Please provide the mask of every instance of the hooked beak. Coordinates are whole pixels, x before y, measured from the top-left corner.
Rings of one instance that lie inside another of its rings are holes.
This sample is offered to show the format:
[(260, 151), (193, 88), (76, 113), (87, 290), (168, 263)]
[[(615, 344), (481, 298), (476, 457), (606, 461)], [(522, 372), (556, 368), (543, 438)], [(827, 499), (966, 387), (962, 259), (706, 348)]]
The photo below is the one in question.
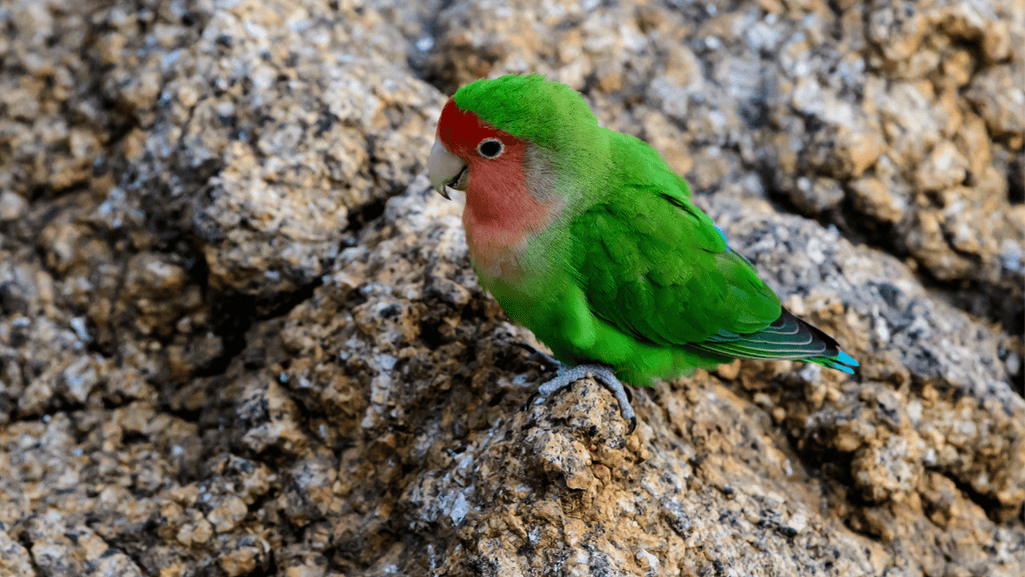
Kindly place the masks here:
[(466, 184), (467, 164), (461, 159), (450, 152), (440, 141), (436, 140), (430, 153), (428, 164), (429, 177), (434, 189), (445, 198), (451, 200), (445, 186), (461, 191)]

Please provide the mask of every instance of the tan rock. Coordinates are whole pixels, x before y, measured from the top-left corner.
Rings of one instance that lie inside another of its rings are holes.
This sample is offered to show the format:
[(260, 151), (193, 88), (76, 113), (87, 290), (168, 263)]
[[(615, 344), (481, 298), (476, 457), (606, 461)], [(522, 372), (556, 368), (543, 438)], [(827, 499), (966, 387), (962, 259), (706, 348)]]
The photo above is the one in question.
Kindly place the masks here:
[(929, 154), (916, 173), (916, 183), (922, 190), (935, 191), (961, 184), (965, 179), (970, 163), (952, 142), (945, 140), (938, 143)]
[[(0, 15), (0, 419), (0, 573), (298, 575), (536, 573), (713, 574), (741, 567), (750, 574), (1021, 574), (1025, 407), (1015, 389), (1024, 357), (1019, 331), (1025, 214), (1014, 184), (1022, 138), (1015, 122), (1016, 4), (985, 2), (695, 4), (543, 2), (287, 2), (153, 3), (18, 3)], [(583, 91), (603, 124), (649, 140), (693, 184), (697, 201), (789, 306), (835, 337), (863, 364), (855, 378), (800, 363), (745, 361), (631, 392), (640, 423), (630, 436), (610, 393), (586, 378), (539, 404), (530, 396), (551, 373), (513, 343), (538, 343), (480, 290), (468, 260), (458, 204), (435, 196), (423, 173), (443, 97), (478, 75), (537, 70)], [(782, 213), (795, 207), (816, 220)]]

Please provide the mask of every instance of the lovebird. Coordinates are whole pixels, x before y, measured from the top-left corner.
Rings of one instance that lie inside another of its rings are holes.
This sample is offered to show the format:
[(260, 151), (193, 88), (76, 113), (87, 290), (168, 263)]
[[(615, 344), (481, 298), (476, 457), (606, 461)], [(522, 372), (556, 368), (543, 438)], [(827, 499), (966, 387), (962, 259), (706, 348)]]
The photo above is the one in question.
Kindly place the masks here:
[(462, 219), (471, 260), (482, 287), (492, 295), (511, 319), (529, 329), (552, 350), (555, 359), (541, 355), (557, 368), (556, 377), (539, 387), (539, 402), (555, 391), (590, 375), (614, 393), (631, 434), (637, 421), (622, 383), (639, 386), (692, 374), (697, 367), (710, 370), (735, 358), (800, 360), (851, 373), (859, 364), (828, 335), (784, 309), (779, 298), (758, 276), (752, 263), (733, 250), (709, 216), (692, 204), (688, 183), (675, 173), (655, 149), (637, 138), (602, 127), (580, 94), (567, 86), (534, 74), (477, 80), (460, 88), (444, 105), (427, 165), (434, 189), (448, 199), (447, 187), (465, 192), (466, 203)]

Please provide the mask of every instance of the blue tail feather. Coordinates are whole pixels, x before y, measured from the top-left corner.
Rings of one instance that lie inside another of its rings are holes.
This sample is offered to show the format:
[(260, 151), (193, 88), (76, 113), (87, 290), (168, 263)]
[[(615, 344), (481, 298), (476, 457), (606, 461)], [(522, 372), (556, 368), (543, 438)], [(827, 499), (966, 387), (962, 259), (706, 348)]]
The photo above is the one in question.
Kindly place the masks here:
[(859, 362), (846, 353), (841, 350), (835, 359), (839, 362), (853, 367), (859, 366)]
[(690, 347), (708, 352), (736, 358), (765, 359), (786, 359), (817, 363), (828, 368), (852, 374), (859, 364), (853, 357), (839, 349), (839, 345), (834, 339), (815, 327), (802, 320), (783, 308), (779, 318), (773, 323), (761, 331), (750, 334), (739, 334), (728, 331), (722, 331), (702, 343), (696, 343)]

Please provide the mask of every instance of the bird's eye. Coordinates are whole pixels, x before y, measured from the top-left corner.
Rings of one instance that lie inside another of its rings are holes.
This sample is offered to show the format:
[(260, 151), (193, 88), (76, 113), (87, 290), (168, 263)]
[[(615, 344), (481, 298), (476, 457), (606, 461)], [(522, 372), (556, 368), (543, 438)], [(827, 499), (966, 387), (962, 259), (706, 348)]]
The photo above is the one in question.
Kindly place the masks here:
[(478, 153), (485, 158), (491, 159), (501, 155), (504, 150), (504, 145), (500, 140), (494, 139), (485, 139), (477, 146)]

